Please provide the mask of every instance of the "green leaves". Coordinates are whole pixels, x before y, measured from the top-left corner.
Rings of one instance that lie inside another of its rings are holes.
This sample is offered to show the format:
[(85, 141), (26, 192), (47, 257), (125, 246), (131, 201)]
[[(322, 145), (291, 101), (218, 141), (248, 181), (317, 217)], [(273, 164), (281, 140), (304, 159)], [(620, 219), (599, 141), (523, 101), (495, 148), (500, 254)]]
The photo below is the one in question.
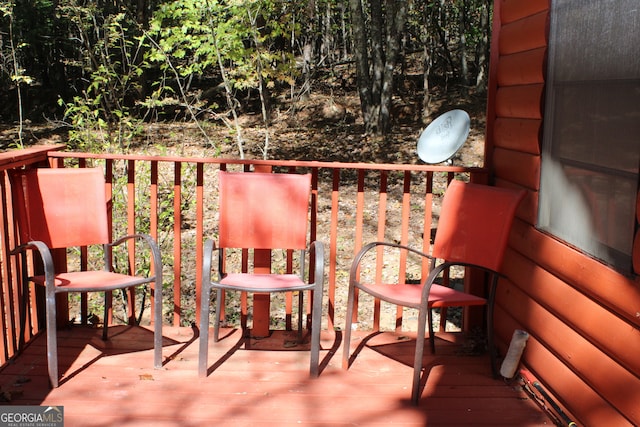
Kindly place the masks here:
[[(224, 2), (192, 0), (180, 0), (164, 4), (156, 12), (150, 26), (150, 35), (156, 40), (158, 48), (150, 50), (146, 57), (148, 61), (160, 63), (170, 59), (183, 78), (214, 72), (223, 65), (231, 80), (233, 87), (240, 89), (257, 88), (259, 77), (268, 80), (289, 80), (295, 65), (291, 54), (271, 49), (277, 37), (288, 38), (291, 29), (286, 15), (277, 16), (274, 2), (258, 0), (246, 1), (228, 1)], [(257, 67), (258, 62), (268, 66)]]

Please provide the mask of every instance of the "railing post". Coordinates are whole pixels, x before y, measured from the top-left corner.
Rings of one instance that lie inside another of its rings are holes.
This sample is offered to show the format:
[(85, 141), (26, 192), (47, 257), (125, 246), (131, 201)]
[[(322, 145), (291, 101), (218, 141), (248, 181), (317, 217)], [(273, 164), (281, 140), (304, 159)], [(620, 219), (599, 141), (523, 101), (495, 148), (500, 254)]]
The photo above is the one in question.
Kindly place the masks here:
[[(265, 337), (269, 336), (270, 330), (270, 294), (266, 293), (253, 293), (253, 317), (252, 336), (257, 337)], [(267, 274), (271, 273), (271, 251), (267, 249), (254, 249), (254, 273), (259, 274)], [(272, 173), (272, 167), (267, 165), (255, 165), (254, 172), (268, 173)]]

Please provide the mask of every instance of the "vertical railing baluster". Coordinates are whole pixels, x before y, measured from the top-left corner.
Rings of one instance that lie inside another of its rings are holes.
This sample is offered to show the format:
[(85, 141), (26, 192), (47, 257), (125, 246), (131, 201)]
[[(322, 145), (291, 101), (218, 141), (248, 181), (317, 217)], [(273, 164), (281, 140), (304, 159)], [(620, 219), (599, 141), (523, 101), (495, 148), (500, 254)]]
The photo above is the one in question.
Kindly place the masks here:
[[(80, 300), (81, 298), (80, 304), (81, 322), (82, 326), (87, 324), (88, 302), (88, 297), (87, 293), (81, 293)], [(84, 246), (80, 248), (80, 269), (85, 272), (88, 268), (88, 247)], [(80, 168), (86, 168), (86, 159), (79, 159), (78, 166)]]
[(202, 276), (204, 233), (204, 163), (198, 163), (196, 170), (196, 235), (195, 250), (196, 258), (195, 262), (196, 268), (195, 276), (196, 298), (196, 304), (195, 308), (196, 314), (195, 323), (199, 324), (201, 313), (201, 287), (197, 285), (202, 284)]
[[(359, 252), (363, 245), (364, 214), (365, 190), (364, 184), (366, 171), (363, 169), (358, 170), (357, 181), (356, 206), (355, 221), (354, 257)], [(359, 293), (357, 288), (355, 292), (354, 311), (354, 315), (352, 320), (353, 324), (357, 324), (357, 314), (359, 310)]]
[[(135, 219), (136, 213), (136, 173), (136, 160), (127, 160), (127, 234), (131, 235), (136, 233), (136, 223)], [(135, 307), (136, 301), (135, 288), (128, 289), (128, 301), (127, 308), (128, 324), (136, 324), (135, 313)], [(136, 274), (136, 263), (135, 244), (127, 244), (128, 254), (128, 270), (129, 274)]]
[[(112, 159), (107, 159), (105, 163), (105, 182), (106, 186), (105, 191), (108, 202), (107, 205), (107, 213), (108, 229), (112, 240), (113, 238), (113, 187), (114, 183), (113, 168), (114, 168)], [(113, 306), (111, 303), (107, 316), (108, 317), (102, 320), (108, 324), (112, 322), (113, 311)], [(108, 300), (112, 300), (112, 292), (105, 292), (105, 304)], [(85, 307), (80, 316), (85, 319), (88, 313), (88, 309)], [(109, 262), (113, 263), (112, 258)]]
[[(433, 171), (427, 171), (425, 179), (425, 188), (424, 211), (423, 240), (422, 251), (427, 254), (430, 253), (432, 221), (433, 217)], [(430, 263), (427, 259), (422, 259), (421, 280), (425, 280), (429, 273)]]
[[(382, 170), (380, 173), (380, 182), (378, 206), (377, 241), (385, 241), (387, 204), (388, 192), (388, 171)], [(384, 263), (384, 252), (383, 247), (379, 246), (376, 259), (376, 283), (381, 283)], [(374, 298), (374, 322), (373, 327), (375, 331), (380, 330), (381, 310), (381, 302), (379, 298)]]
[(181, 200), (182, 162), (178, 161), (174, 163), (174, 183), (173, 206), (174, 213), (173, 234), (174, 239), (173, 252), (174, 261), (173, 290), (174, 303), (173, 312), (173, 326), (180, 326), (182, 313), (181, 294), (181, 270), (182, 266), (181, 257), (182, 241), (181, 234), (182, 214), (181, 209), (182, 205)]
[[(293, 330), (292, 324), (293, 302), (293, 294), (290, 292), (285, 292), (285, 330)], [(285, 270), (286, 274), (291, 274), (293, 271), (293, 265), (294, 251), (291, 249), (287, 249), (286, 253)], [(297, 172), (295, 166), (288, 167), (287, 173), (293, 174)]]
[[(319, 172), (317, 167), (311, 169), (312, 175), (311, 190), (310, 219), (309, 242), (314, 241), (318, 239), (317, 223), (318, 219), (318, 198)], [(315, 257), (309, 256), (309, 261), (308, 272), (310, 282), (321, 279), (315, 277)], [(311, 319), (310, 312), (311, 314), (311, 299), (308, 299), (306, 310), (308, 320), (307, 324), (307, 328), (309, 327)], [(335, 295), (330, 293), (329, 294), (329, 300), (335, 300)], [(330, 328), (333, 328), (333, 319), (329, 319)], [(323, 298), (322, 294), (321, 296), (313, 296)]]
[[(17, 350), (21, 332), (25, 343), (31, 337), (28, 333), (31, 320), (29, 313), (21, 314), (21, 299), (29, 296), (23, 294), (19, 281), (14, 279), (10, 266), (11, 259), (8, 254), (11, 249), (17, 245), (18, 238), (16, 232), (15, 223), (12, 213), (12, 203), (7, 178), (7, 174), (3, 171), (0, 185), (3, 203), (0, 218), (3, 224), (2, 235), (2, 249), (0, 253), (2, 259), (0, 265), (0, 277), (2, 281), (2, 291), (0, 295), (0, 326), (4, 334), (3, 338), (0, 342), (0, 363), (4, 364)], [(14, 271), (18, 277), (22, 270), (21, 257), (13, 257)], [(20, 331), (20, 326), (17, 322), (21, 315), (25, 315), (25, 330)], [(30, 305), (26, 303), (25, 307), (27, 312)]]
[[(329, 243), (328, 276), (329, 277), (328, 290), (330, 297), (328, 308), (329, 327), (333, 329), (335, 317), (335, 302), (337, 263), (338, 222), (340, 190), (340, 181), (341, 169), (333, 168), (332, 184), (331, 205), (331, 221)], [(325, 252), (325, 261), (327, 260)]]
[[(158, 220), (159, 216), (158, 209), (158, 170), (159, 166), (158, 161), (152, 160), (150, 163), (150, 174), (149, 215), (149, 235), (158, 243)], [(157, 296), (156, 290), (158, 289), (162, 290), (163, 284), (156, 281), (153, 285), (150, 297), (150, 321), (152, 326), (155, 313), (154, 304), (155, 299)], [(154, 271), (155, 267), (152, 257), (150, 258), (150, 271)]]
[[(241, 324), (243, 328), (247, 328), (248, 314), (248, 297), (247, 292), (242, 291), (241, 294)], [(246, 249), (242, 249), (241, 272), (245, 273), (249, 271), (249, 251)], [(246, 163), (243, 167), (243, 172), (250, 172), (250, 165)]]
[[(400, 244), (407, 246), (410, 245), (409, 240), (410, 217), (411, 209), (411, 171), (405, 171), (404, 174), (401, 213), (401, 227)], [(407, 277), (407, 251), (401, 251), (399, 255), (399, 275), (398, 280), (402, 283), (406, 283)], [(401, 331), (403, 322), (403, 307), (398, 305), (396, 309), (395, 328), (397, 331)]]

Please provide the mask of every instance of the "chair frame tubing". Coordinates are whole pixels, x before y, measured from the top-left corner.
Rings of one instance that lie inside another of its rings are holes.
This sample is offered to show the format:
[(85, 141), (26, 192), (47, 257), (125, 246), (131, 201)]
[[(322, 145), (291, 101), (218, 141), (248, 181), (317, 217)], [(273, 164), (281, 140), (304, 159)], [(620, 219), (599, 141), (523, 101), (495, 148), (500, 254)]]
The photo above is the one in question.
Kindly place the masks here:
[(355, 257), (350, 270), (348, 297), (342, 363), (344, 369), (348, 369), (350, 365), (350, 347), (352, 324), (354, 320), (355, 304), (355, 289), (360, 289), (376, 297), (382, 297), (361, 285), (358, 279), (360, 262), (367, 252), (379, 246), (387, 246), (409, 251), (430, 260), (431, 266), (428, 276), (423, 283), (421, 301), (418, 305), (407, 304), (396, 301), (385, 299), (390, 302), (419, 310), (417, 335), (413, 369), (413, 375), (411, 401), (414, 405), (418, 404), (421, 392), (422, 361), (424, 352), (425, 338), (428, 329), (431, 352), (435, 355), (435, 337), (432, 321), (432, 308), (428, 303), (430, 291), (435, 280), (443, 272), (453, 266), (460, 266), (474, 268), (489, 273), (491, 277), (486, 305), (487, 333), (487, 338), (493, 377), (497, 377), (497, 353), (493, 341), (493, 313), (495, 296), (499, 273), (485, 267), (463, 262), (444, 262), (436, 266), (435, 258), (416, 249), (404, 245), (387, 242), (373, 242), (364, 246)]
[[(314, 255), (314, 282), (295, 288), (261, 288), (251, 289), (250, 287), (238, 289), (220, 283), (220, 276), (217, 281), (211, 281), (212, 254), (216, 248), (214, 240), (207, 240), (205, 244), (202, 276), (201, 299), (201, 306), (198, 373), (200, 377), (207, 377), (208, 371), (209, 325), (211, 294), (212, 289), (216, 289), (215, 315), (214, 322), (214, 343), (219, 341), (220, 315), (222, 308), (223, 293), (227, 290), (268, 293), (295, 291), (311, 291), (312, 297), (311, 345), (310, 352), (310, 377), (315, 378), (319, 376), (319, 364), (320, 338), (322, 315), (322, 304), (324, 284), (324, 245), (319, 241), (310, 242), (308, 251), (300, 250), (302, 257), (307, 252)], [(300, 278), (304, 279), (304, 257), (301, 262)], [(300, 315), (298, 320), (299, 332), (299, 338), (301, 335), (302, 319)]]
[[(112, 243), (104, 244), (104, 253), (105, 271), (111, 271), (110, 263), (112, 248), (132, 239), (140, 239), (146, 242), (150, 247), (154, 265), (154, 277), (142, 277), (124, 286), (118, 286), (98, 289), (91, 287), (66, 289), (55, 285), (55, 272), (53, 259), (50, 249), (43, 241), (31, 241), (17, 247), (11, 251), (12, 255), (21, 254), (22, 262), (23, 303), (21, 319), (21, 330), (24, 331), (26, 327), (26, 313), (29, 288), (28, 283), (34, 280), (27, 275), (27, 250), (34, 250), (38, 252), (42, 260), (44, 268), (45, 284), (47, 353), (49, 379), (52, 387), (56, 389), (59, 385), (59, 373), (57, 351), (57, 330), (56, 295), (60, 293), (85, 292), (105, 292), (105, 301), (102, 339), (107, 340), (108, 329), (107, 314), (110, 307), (110, 302), (106, 296), (106, 292), (118, 289), (126, 289), (142, 285), (150, 285), (151, 281), (156, 284), (153, 289), (154, 295), (154, 368), (158, 369), (162, 367), (162, 287), (163, 281), (161, 257), (156, 243), (150, 236), (143, 234), (137, 234), (124, 237)], [(19, 336), (24, 337), (23, 332)]]

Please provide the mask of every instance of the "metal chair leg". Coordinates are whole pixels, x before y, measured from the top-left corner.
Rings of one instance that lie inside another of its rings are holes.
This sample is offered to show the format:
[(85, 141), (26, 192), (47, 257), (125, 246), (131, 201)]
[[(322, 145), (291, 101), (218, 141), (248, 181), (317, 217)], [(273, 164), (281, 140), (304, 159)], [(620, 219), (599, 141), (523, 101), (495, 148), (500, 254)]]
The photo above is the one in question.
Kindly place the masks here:
[(108, 339), (108, 317), (109, 311), (111, 307), (111, 292), (104, 292), (104, 304), (103, 323), (102, 340), (105, 341)]
[(343, 360), (342, 364), (344, 370), (349, 368), (350, 351), (350, 345), (352, 326), (352, 322), (354, 310), (355, 300), (355, 286), (349, 285), (346, 319), (344, 332), (343, 353)]
[(220, 319), (220, 315), (222, 312), (222, 303), (224, 290), (219, 288), (216, 291), (216, 307), (214, 317), (214, 342), (219, 342)]
[(162, 283), (158, 284), (156, 281), (154, 291), (154, 367), (157, 369), (162, 368), (162, 347), (163, 343), (162, 328)]
[[(303, 328), (303, 324), (304, 300), (304, 292), (299, 290), (298, 295), (298, 322), (297, 320), (298, 332), (297, 339), (298, 343), (302, 343), (303, 339), (303, 335), (302, 332)], [(311, 322), (307, 322), (307, 327), (312, 327)]]
[(310, 376), (316, 379), (319, 375), (319, 357), (320, 343), (322, 324), (321, 326), (322, 318), (322, 290), (318, 287), (313, 294), (312, 318), (311, 331), (310, 367)]
[(427, 308), (427, 315), (428, 313), (427, 320), (428, 324), (429, 338), (430, 346), (432, 354), (435, 354), (435, 337), (433, 329), (433, 321), (432, 308)]
[[(418, 405), (420, 397), (420, 383), (422, 371), (422, 362), (424, 351), (425, 337), (427, 318), (429, 318), (430, 308), (424, 307), (419, 310), (418, 323), (418, 327), (416, 339), (416, 345), (414, 361), (414, 368), (411, 400), (414, 405)], [(430, 331), (430, 341), (432, 334)], [(429, 329), (432, 329), (430, 325)]]
[(47, 351), (47, 356), (49, 377), (52, 388), (57, 388), (59, 384), (58, 373), (57, 341), (56, 320), (56, 309), (55, 292), (47, 290), (46, 293), (46, 305)]
[(207, 373), (208, 355), (209, 327), (209, 313), (210, 295), (211, 287), (205, 283), (202, 288), (200, 317), (199, 356), (198, 371), (200, 377), (206, 377)]

